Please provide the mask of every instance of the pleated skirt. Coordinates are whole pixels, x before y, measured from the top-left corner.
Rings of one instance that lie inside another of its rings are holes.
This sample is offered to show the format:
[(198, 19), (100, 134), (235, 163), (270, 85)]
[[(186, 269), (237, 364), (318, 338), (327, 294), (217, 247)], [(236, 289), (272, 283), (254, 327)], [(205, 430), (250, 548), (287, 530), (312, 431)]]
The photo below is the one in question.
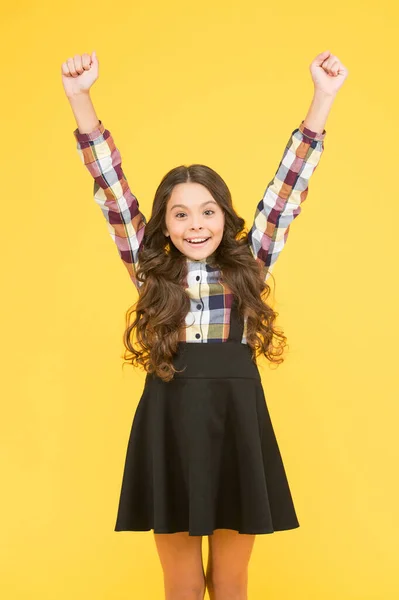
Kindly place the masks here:
[(230, 340), (222, 343), (179, 343), (179, 351), (174, 360), (177, 369), (185, 368), (184, 372), (175, 374), (173, 381), (165, 382), (152, 374), (147, 374), (143, 391), (135, 412), (127, 447), (115, 531), (153, 531), (157, 533), (187, 532), (192, 536), (212, 535), (215, 529), (232, 529), (244, 534), (265, 534), (299, 527), (287, 476), (268, 410), (259, 372), (251, 357), (249, 345)]

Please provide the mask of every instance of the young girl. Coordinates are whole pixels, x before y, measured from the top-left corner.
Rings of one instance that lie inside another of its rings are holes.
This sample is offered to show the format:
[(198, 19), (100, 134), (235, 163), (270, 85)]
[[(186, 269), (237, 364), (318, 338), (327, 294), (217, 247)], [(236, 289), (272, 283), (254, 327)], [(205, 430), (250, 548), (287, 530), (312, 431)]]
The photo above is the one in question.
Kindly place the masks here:
[[(166, 599), (203, 599), (207, 586), (211, 599), (247, 598), (247, 568), (256, 535), (300, 527), (267, 406), (255, 357), (262, 353), (272, 362), (280, 363), (286, 337), (272, 326), (277, 314), (264, 301), (271, 290), (266, 282), (277, 259), (285, 245), (291, 222), (298, 216), (308, 192), (308, 183), (320, 160), (326, 133), (324, 125), (337, 92), (348, 75), (339, 59), (327, 51), (317, 56), (310, 65), (315, 94), (305, 120), (292, 132), (275, 175), (256, 208), (254, 222), (248, 234), (244, 233), (244, 220), (235, 213), (228, 188), (220, 176), (206, 165), (178, 166), (165, 175), (159, 184), (148, 223), (129, 187), (121, 165), (121, 157), (112, 136), (97, 117), (88, 92), (98, 77), (99, 65), (95, 52), (71, 57), (62, 66), (62, 81), (78, 126), (74, 132), (80, 157), (94, 180), (94, 198), (101, 209), (122, 260), (139, 294), (135, 320), (126, 330), (124, 340), (134, 365), (141, 365), (147, 372), (144, 389), (135, 413), (128, 444), (115, 531), (143, 531), (152, 529), (164, 574)], [(202, 562), (202, 538), (209, 535), (209, 560), (205, 574)], [(133, 347), (131, 336), (135, 330), (140, 351)], [(280, 346), (271, 344), (278, 337)]]

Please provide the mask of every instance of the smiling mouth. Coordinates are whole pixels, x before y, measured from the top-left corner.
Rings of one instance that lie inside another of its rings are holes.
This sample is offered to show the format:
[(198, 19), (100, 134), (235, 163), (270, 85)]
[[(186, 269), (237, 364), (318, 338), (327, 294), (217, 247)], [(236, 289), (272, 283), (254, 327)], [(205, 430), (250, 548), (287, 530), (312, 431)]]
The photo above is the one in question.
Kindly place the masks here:
[(211, 238), (207, 238), (202, 242), (192, 242), (186, 239), (185, 240), (190, 246), (195, 247), (203, 247), (207, 242)]

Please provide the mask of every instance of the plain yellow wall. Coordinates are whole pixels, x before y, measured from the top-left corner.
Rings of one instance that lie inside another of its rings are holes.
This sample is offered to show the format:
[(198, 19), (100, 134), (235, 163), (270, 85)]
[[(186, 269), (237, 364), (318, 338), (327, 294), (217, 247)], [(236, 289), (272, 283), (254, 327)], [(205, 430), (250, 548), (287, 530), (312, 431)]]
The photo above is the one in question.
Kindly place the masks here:
[[(122, 365), (124, 318), (136, 295), (92, 195), (92, 179), (79, 160), (73, 135), (76, 124), (61, 84), (60, 65), (71, 55), (97, 50), (101, 74), (91, 93), (97, 112), (121, 150), (125, 175), (148, 217), (156, 187), (167, 170), (181, 163), (202, 162), (217, 170), (229, 185), (237, 211), (251, 224), (257, 203), (275, 172), (290, 134), (304, 118), (314, 92), (308, 65), (318, 53), (329, 48), (350, 71), (326, 124), (325, 151), (310, 184), (308, 198), (275, 268), (275, 309), (290, 346), (285, 362), (275, 371), (261, 363), (262, 380), (301, 525), (299, 529), (257, 537), (249, 569), (249, 600), (392, 600), (398, 597), (398, 413), (398, 175), (398, 4), (392, 0), (324, 3), (265, 2), (103, 2), (20, 3), (3, 8), (1, 31), (1, 199), (2, 315), (1, 517), (0, 596), (8, 600), (116, 600), (163, 597), (163, 580), (152, 532), (113, 532), (124, 459), (133, 415), (144, 383), (144, 373)], [(203, 538), (204, 562), (209, 549)]]

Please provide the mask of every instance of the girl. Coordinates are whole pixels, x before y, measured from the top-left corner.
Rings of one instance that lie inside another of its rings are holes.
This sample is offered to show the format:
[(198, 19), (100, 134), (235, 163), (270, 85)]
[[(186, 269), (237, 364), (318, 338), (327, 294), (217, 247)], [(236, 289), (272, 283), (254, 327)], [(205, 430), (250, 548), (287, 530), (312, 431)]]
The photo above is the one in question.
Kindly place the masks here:
[[(176, 167), (166, 174), (157, 188), (148, 224), (131, 190), (121, 167), (121, 157), (112, 136), (97, 117), (88, 92), (100, 73), (96, 53), (73, 56), (62, 64), (62, 82), (78, 126), (74, 132), (78, 153), (94, 180), (94, 198), (101, 209), (120, 256), (140, 296), (135, 306), (136, 319), (126, 329), (124, 341), (133, 365), (141, 365), (147, 372), (144, 389), (134, 416), (126, 456), (115, 531), (153, 531), (164, 575), (165, 599), (203, 599), (207, 586), (211, 600), (247, 599), (247, 569), (256, 535), (300, 527), (267, 406), (255, 357), (263, 353), (271, 362), (280, 363), (286, 337), (273, 326), (277, 314), (264, 302), (271, 290), (267, 282), (272, 268), (285, 245), (291, 222), (298, 216), (308, 192), (308, 183), (321, 158), (326, 133), (324, 126), (336, 94), (348, 75), (339, 59), (328, 51), (317, 55), (310, 65), (315, 94), (305, 120), (292, 132), (275, 175), (256, 208), (254, 222), (248, 234), (244, 233), (245, 222), (234, 210), (229, 190), (219, 174), (203, 164)], [(206, 574), (202, 562), (202, 535), (208, 535), (209, 557)], [(133, 331), (137, 337), (138, 351), (132, 344)]]

